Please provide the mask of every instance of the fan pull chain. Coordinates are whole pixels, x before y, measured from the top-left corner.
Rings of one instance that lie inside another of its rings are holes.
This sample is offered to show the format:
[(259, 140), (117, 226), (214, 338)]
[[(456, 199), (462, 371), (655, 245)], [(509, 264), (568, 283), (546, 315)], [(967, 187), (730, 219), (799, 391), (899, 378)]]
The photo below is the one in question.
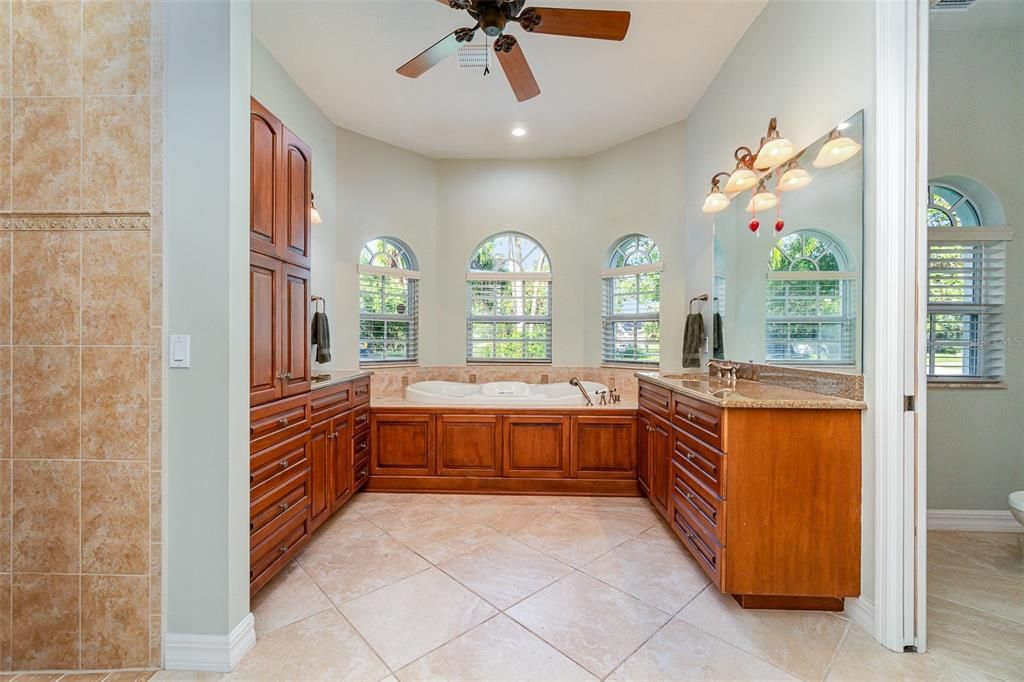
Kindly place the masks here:
[(489, 65), (489, 58), (490, 52), (488, 39), (485, 33), (485, 68), (483, 74), (484, 77), (488, 76), (490, 72)]

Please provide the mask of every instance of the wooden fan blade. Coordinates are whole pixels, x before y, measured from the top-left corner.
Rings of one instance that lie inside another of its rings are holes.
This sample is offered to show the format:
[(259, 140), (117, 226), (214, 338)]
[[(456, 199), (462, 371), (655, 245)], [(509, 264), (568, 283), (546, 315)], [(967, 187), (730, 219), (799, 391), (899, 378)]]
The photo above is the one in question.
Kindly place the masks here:
[(537, 33), (620, 41), (624, 39), (629, 28), (631, 15), (628, 11), (592, 10), (535, 7), (523, 10), (519, 15), (520, 23), (528, 31)]
[(434, 66), (453, 54), (458, 50), (460, 43), (456, 37), (456, 32), (452, 32), (408, 62), (396, 70), (399, 74), (411, 78), (417, 78)]
[(496, 51), (497, 57), (518, 101), (522, 102), (530, 99), (540, 94), (540, 89), (522, 50), (517, 40), (509, 51)]

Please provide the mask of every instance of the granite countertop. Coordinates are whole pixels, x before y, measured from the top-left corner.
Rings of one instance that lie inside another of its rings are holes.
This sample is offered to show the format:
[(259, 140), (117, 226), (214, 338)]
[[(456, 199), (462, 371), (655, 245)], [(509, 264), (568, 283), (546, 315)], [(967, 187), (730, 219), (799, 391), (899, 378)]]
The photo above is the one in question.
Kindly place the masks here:
[(848, 409), (863, 410), (867, 407), (864, 401), (838, 397), (756, 381), (740, 379), (734, 383), (724, 379), (712, 378), (705, 374), (663, 374), (656, 372), (637, 372), (637, 377), (693, 398), (724, 408), (772, 408), (795, 409)]
[(313, 374), (314, 377), (327, 375), (331, 378), (318, 381), (314, 379), (311, 383), (310, 391), (314, 391), (348, 381), (371, 376), (374, 371), (358, 369), (356, 370), (339, 370), (323, 371)]
[(460, 404), (442, 404), (414, 402), (404, 398), (392, 397), (371, 397), (371, 407), (376, 408), (397, 408), (442, 409), (456, 411), (467, 409), (492, 412), (497, 411), (503, 412), (526, 411), (534, 412), (541, 411), (576, 412), (586, 412), (634, 410), (638, 407), (637, 402), (624, 400), (614, 405), (546, 405), (541, 403), (523, 404), (476, 404), (472, 405)]

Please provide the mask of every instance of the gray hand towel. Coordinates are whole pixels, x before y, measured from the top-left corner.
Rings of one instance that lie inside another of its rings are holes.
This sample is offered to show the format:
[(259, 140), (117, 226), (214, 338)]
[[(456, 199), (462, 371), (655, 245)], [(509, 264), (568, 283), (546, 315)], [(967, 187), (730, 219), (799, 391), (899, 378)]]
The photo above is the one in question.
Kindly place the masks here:
[(330, 333), (328, 319), (325, 313), (321, 312), (316, 312), (313, 316), (311, 334), (311, 344), (317, 346), (316, 357), (316, 361), (321, 364), (331, 362), (330, 337)]
[(720, 313), (715, 313), (713, 317), (713, 357), (716, 359), (724, 359), (724, 352), (723, 323), (722, 317)]
[(687, 368), (700, 367), (701, 346), (703, 342), (704, 334), (704, 326), (702, 313), (691, 313), (686, 317), (683, 343), (682, 356), (682, 367)]

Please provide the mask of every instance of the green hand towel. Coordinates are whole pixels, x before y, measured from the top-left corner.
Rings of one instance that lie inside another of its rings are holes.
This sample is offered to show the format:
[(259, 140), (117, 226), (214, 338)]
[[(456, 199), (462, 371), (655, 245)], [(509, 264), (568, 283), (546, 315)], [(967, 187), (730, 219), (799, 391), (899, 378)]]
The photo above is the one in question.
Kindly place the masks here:
[(700, 367), (701, 349), (704, 337), (704, 323), (702, 314), (698, 313), (691, 313), (686, 317), (683, 343), (682, 364), (684, 368)]

